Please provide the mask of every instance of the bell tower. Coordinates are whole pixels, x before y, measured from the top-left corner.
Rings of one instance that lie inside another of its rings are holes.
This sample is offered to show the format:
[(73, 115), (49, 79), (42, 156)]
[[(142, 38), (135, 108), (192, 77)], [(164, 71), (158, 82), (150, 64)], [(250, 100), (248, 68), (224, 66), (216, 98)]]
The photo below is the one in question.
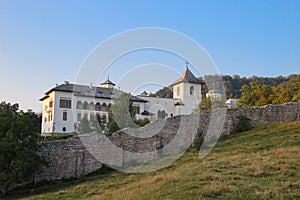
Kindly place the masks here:
[(188, 63), (187, 61), (186, 66), (186, 67), (184, 71), (178, 80), (174, 82), (171, 86), (173, 86), (173, 98), (175, 101), (175, 114), (178, 115), (188, 115), (192, 113), (192, 112), (201, 101), (202, 100), (201, 91), (201, 86), (203, 83), (202, 81), (195, 77), (188, 67)]

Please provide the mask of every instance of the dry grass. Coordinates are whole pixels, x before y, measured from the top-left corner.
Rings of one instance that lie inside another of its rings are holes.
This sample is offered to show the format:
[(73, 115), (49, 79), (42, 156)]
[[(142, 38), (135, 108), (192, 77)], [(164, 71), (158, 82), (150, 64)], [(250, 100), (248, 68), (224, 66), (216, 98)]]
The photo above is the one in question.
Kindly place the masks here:
[(29, 188), (7, 197), (15, 198), (20, 196), (24, 199), (300, 199), (300, 122), (293, 123), (265, 125), (240, 134), (229, 136), (220, 140), (214, 149), (208, 156), (203, 159), (199, 159), (197, 152), (193, 151), (188, 152), (173, 164), (159, 171), (143, 174), (127, 174), (119, 172), (100, 173), (75, 180), (35, 187), (33, 193), (28, 194)]

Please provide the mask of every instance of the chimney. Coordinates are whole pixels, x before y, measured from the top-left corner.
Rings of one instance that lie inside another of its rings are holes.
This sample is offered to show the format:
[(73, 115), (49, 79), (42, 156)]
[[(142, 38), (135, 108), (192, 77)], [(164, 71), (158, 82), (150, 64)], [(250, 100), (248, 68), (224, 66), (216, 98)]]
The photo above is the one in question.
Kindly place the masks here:
[(92, 84), (91, 82), (89, 88), (92, 89)]
[(64, 81), (64, 84), (67, 85), (69, 84), (69, 81)]

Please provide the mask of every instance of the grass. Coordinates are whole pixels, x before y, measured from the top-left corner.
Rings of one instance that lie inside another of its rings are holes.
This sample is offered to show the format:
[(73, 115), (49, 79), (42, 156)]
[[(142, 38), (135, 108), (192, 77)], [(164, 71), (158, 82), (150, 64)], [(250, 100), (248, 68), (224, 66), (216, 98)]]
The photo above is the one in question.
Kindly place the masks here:
[(167, 167), (159, 171), (142, 174), (128, 174), (104, 168), (94, 174), (77, 179), (55, 182), (50, 182), (21, 189), (15, 191), (5, 198), (38, 199), (300, 199), (300, 122), (294, 122), (292, 123), (264, 125), (243, 133), (231, 135), (221, 139), (216, 145), (214, 149), (203, 159), (199, 158), (197, 152), (192, 150), (187, 152), (178, 160)]

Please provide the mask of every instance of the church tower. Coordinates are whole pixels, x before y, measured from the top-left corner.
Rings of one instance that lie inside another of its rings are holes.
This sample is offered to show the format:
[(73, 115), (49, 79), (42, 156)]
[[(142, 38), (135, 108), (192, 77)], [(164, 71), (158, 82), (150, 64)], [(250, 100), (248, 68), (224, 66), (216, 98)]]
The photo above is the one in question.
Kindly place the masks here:
[(195, 77), (188, 67), (188, 63), (186, 63), (186, 68), (178, 80), (174, 82), (174, 83), (170, 85), (173, 86), (173, 98), (175, 101), (175, 115), (188, 115), (192, 113), (192, 112), (201, 101), (202, 98), (201, 93), (201, 86), (204, 82)]

